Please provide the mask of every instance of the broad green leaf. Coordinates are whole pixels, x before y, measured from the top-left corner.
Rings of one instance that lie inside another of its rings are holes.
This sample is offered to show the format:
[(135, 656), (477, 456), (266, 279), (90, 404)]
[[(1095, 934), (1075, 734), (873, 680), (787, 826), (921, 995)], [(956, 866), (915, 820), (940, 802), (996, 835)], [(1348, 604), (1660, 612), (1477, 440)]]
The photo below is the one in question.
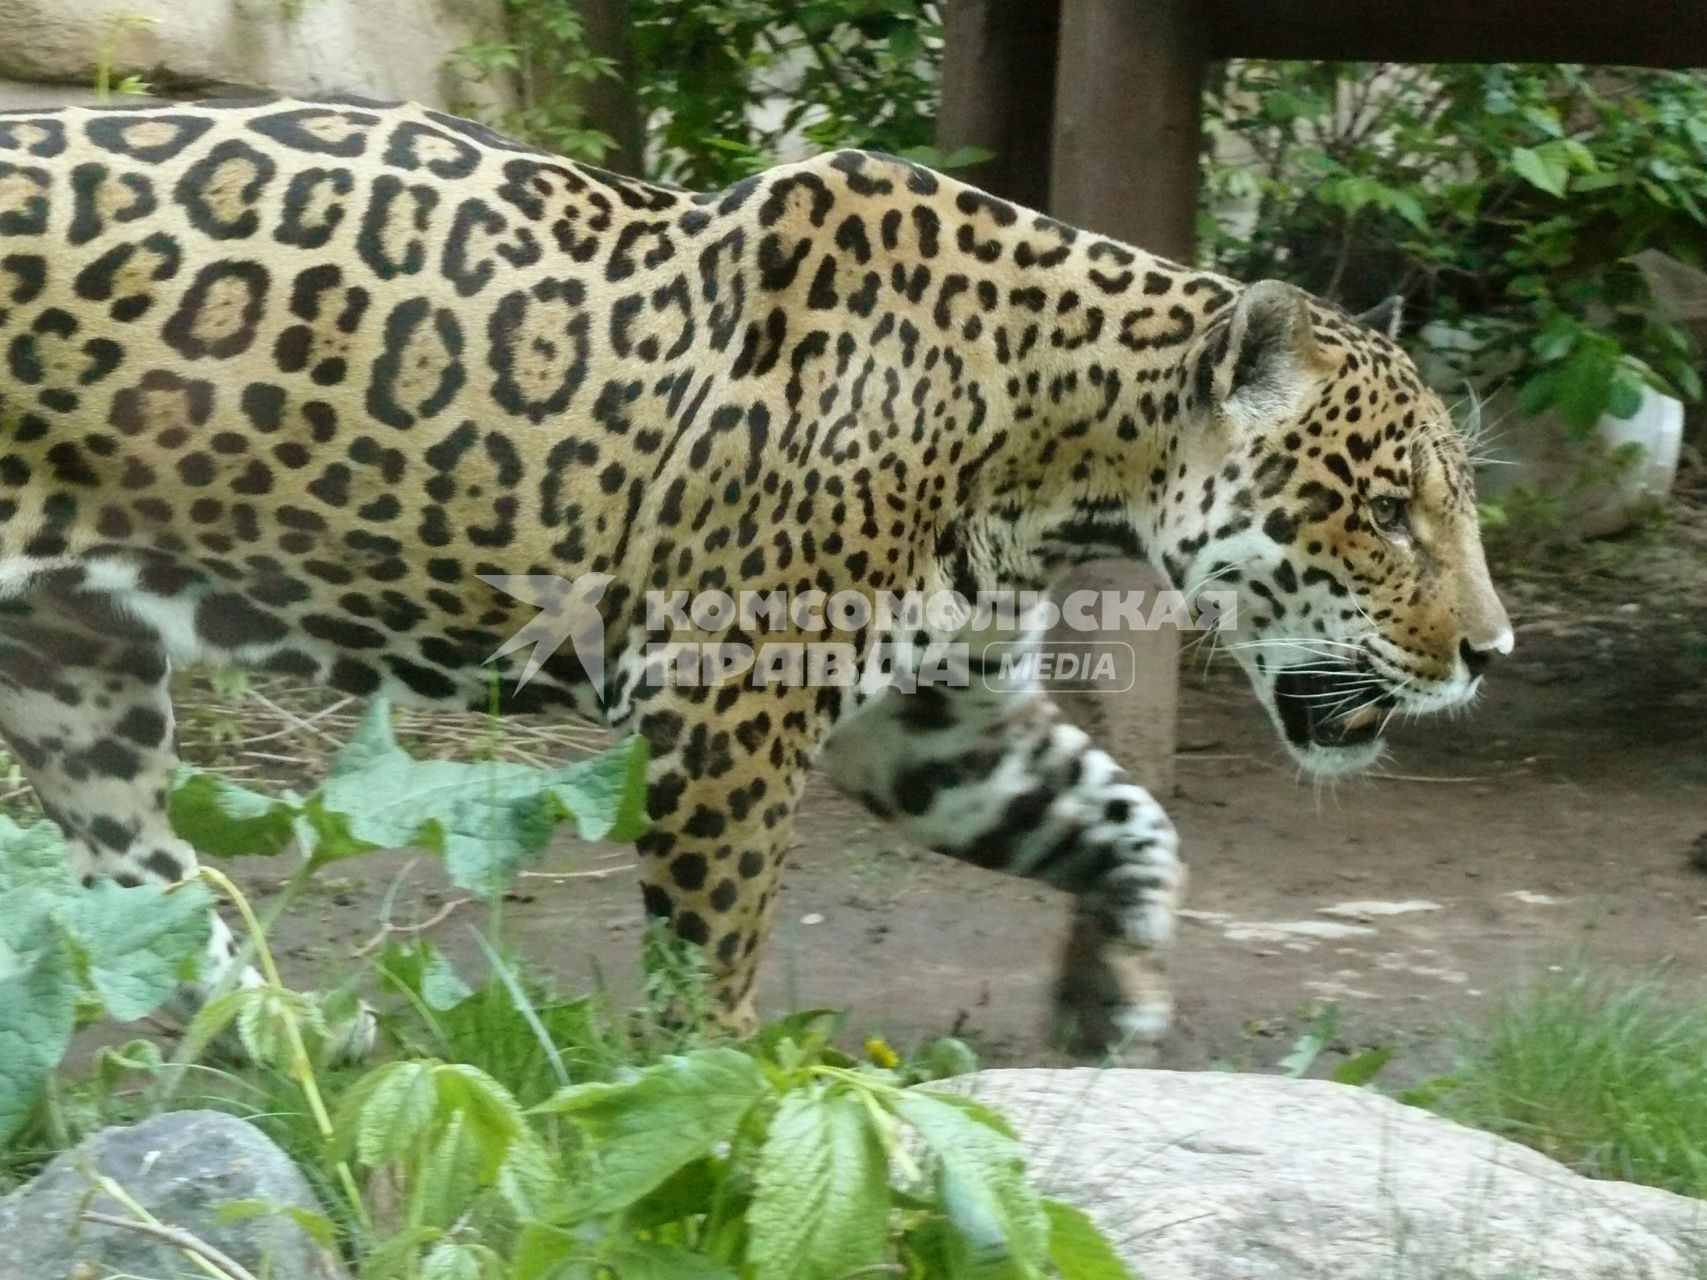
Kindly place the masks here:
[(1629, 419), (1640, 409), (1642, 401), (1642, 388), (1638, 385), (1623, 379), (1617, 379), (1609, 383), (1606, 410), (1610, 416), (1622, 419)]
[(498, 1172), (497, 1187), (517, 1215), (526, 1220), (545, 1217), (563, 1199), (565, 1188), (557, 1164), (548, 1148), (530, 1130), (524, 1129), (512, 1137), (506, 1157)]
[(1047, 1252), (1049, 1231), (1041, 1200), (1026, 1180), (1019, 1144), (976, 1113), (945, 1098), (925, 1093), (904, 1093), (890, 1104), (898, 1115), (917, 1132), (936, 1159), (939, 1195), (944, 1209), (966, 1247), (972, 1274), (1038, 1276)]
[(1046, 1200), (1043, 1205), (1049, 1226), (1049, 1260), (1061, 1280), (1134, 1280), (1133, 1275), (1089, 1217), (1076, 1207), (1057, 1200)]
[(1291, 1051), (1277, 1063), (1277, 1068), (1292, 1078), (1300, 1078), (1306, 1075), (1337, 1034), (1339, 1022), (1338, 1006), (1328, 1005), (1316, 1015), (1310, 1028), (1295, 1041)]
[(645, 1231), (657, 1227), (690, 1219), (709, 1211), (721, 1186), (722, 1171), (714, 1158), (704, 1158), (689, 1163), (671, 1175), (655, 1189), (639, 1199), (624, 1211), (623, 1219), (625, 1226), (634, 1231)]
[(487, 1265), (498, 1261), (489, 1248), (455, 1240), (444, 1240), (435, 1245), (424, 1260), (419, 1274), (422, 1280), (479, 1280), (492, 1273)]
[(0, 972), (4, 972), (20, 953), (32, 953), (48, 943), (43, 933), (51, 928), (55, 909), (74, 898), (81, 890), (70, 875), (63, 839), (56, 825), (44, 819), (24, 828), (0, 813)]
[(86, 993), (98, 999), (112, 1016), (129, 1021), (152, 1012), (171, 995), (179, 982), (195, 974), (211, 927), (209, 895), (199, 886), (120, 886), (106, 881), (86, 890), (70, 877), (62, 836), (50, 821), (21, 827), (0, 814), (0, 1026), (0, 1140), (9, 1135), (28, 1113), (47, 1073), (57, 1064), (69, 1041), (79, 997)]
[(63, 837), (56, 825), (44, 819), (27, 826), (19, 826), (8, 816), (0, 813), (0, 903), (9, 903), (12, 895), (26, 889), (38, 889), (56, 892), (71, 888), (73, 884), (66, 860)]
[(63, 947), (50, 944), (25, 963), (0, 976), (0, 1143), (10, 1138), (30, 1116), (40, 1096), (44, 1080), (62, 1058), (73, 1032), (78, 985)]
[(752, 1203), (747, 1213), (749, 1266), (757, 1280), (837, 1280), (853, 1271), (885, 1262), (889, 1211), (887, 1164), (880, 1135), (860, 1097), (815, 1087), (787, 1093), (772, 1119), (760, 1155)]
[(180, 983), (195, 976), (204, 955), (212, 924), (212, 897), (200, 883), (183, 884), (168, 891), (153, 885), (125, 887), (104, 880), (68, 899), (61, 916), (86, 980), (114, 1019), (131, 1022), (155, 1011), (172, 995)]
[(195, 1014), (185, 1032), (179, 1051), (184, 1061), (194, 1061), (200, 1058), (212, 1044), (231, 1028), (257, 988), (236, 987), (217, 996), (203, 1005)]
[(446, 956), (428, 940), (423, 939), (408, 945), (389, 943), (381, 955), (378, 968), (388, 986), (412, 994), (431, 1010), (441, 1012), (451, 1009), (474, 994)]
[(302, 992), (258, 986), (242, 989), (243, 998), (237, 1005), (236, 1026), (243, 1047), (251, 1059), (283, 1071), (291, 1067), (295, 1051), (290, 1029), (293, 1022), (300, 1036), (324, 1038), (326, 1029), (322, 1012), (311, 996)]
[(302, 811), (316, 833), (314, 859), (322, 862), (371, 849), (417, 845), (443, 854), (453, 882), (492, 898), (504, 891), (524, 865), (541, 854), (560, 820), (573, 818), (584, 835), (630, 839), (639, 832), (644, 788), (645, 746), (636, 738), (595, 758), (552, 770), (498, 761), (416, 761), (399, 747), (392, 732), (387, 704), (375, 699), (356, 734), (335, 759), (326, 781), (307, 799)]
[(543, 853), (559, 823), (570, 819), (583, 838), (633, 840), (644, 828), (646, 744), (636, 736), (594, 757), (551, 770), (498, 761), (415, 760), (397, 744), (386, 700), (373, 699), (354, 734), (335, 757), (326, 780), (308, 796), (266, 796), (209, 773), (181, 770), (168, 806), (175, 829), (194, 845), (216, 855), (273, 854), (298, 841), (315, 867), (380, 848), (419, 846), (442, 854), (454, 882), (491, 898), (502, 892), (526, 864)]
[(422, 1061), (404, 1061), (378, 1068), (371, 1086), (362, 1091), (359, 1114), (353, 1116), (356, 1158), (370, 1167), (400, 1159), (427, 1134), (438, 1107), (438, 1089), (433, 1077), (434, 1064)]
[(1565, 195), (1565, 185), (1568, 179), (1568, 170), (1549, 155), (1535, 149), (1520, 147), (1513, 150), (1510, 159), (1513, 170), (1531, 184), (1557, 197)]
[(199, 851), (213, 856), (275, 855), (287, 849), (293, 841), (299, 806), (290, 800), (271, 797), (243, 787), (218, 774), (182, 767), (175, 777), (168, 803), (168, 817), (175, 831)]
[(510, 1261), (512, 1280), (583, 1280), (589, 1271), (584, 1261), (588, 1250), (579, 1233), (543, 1223), (534, 1222), (523, 1225), (512, 1250)]
[(632, 841), (645, 831), (645, 784), (648, 755), (646, 739), (632, 735), (614, 747), (594, 757), (566, 767), (564, 779), (553, 788), (553, 794), (569, 818), (574, 820), (581, 838)]
[(424, 1159), (413, 1162), (410, 1170), (414, 1187), (413, 1197), (422, 1222), (446, 1228), (457, 1221), (483, 1182), (481, 1171), (484, 1154), (468, 1135), (465, 1112), (457, 1111), (450, 1114), (439, 1129)]
[(733, 1136), (744, 1115), (767, 1093), (769, 1087), (755, 1059), (733, 1048), (719, 1047), (661, 1059), (628, 1083), (573, 1086), (561, 1091), (539, 1109), (568, 1115), (582, 1130), (587, 1140), (587, 1173), (576, 1193), (572, 1211), (582, 1217), (614, 1212), (636, 1201), (689, 1162), (702, 1158)]
[(464, 1117), (469, 1138), (482, 1154), (479, 1171), (482, 1182), (496, 1182), (513, 1145), (529, 1132), (522, 1109), (505, 1087), (479, 1068), (464, 1063), (443, 1063), (434, 1067), (433, 1076), (441, 1112), (454, 1111)]

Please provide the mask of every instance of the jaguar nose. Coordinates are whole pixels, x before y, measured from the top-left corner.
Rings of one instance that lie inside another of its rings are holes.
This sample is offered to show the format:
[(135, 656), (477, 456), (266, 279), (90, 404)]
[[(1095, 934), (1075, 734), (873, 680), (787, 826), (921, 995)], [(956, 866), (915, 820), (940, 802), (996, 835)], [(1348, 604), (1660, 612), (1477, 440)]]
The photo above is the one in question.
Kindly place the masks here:
[(1507, 651), (1496, 647), (1479, 648), (1473, 645), (1466, 638), (1460, 641), (1459, 654), (1472, 678), (1481, 676), (1492, 663), (1497, 654)]

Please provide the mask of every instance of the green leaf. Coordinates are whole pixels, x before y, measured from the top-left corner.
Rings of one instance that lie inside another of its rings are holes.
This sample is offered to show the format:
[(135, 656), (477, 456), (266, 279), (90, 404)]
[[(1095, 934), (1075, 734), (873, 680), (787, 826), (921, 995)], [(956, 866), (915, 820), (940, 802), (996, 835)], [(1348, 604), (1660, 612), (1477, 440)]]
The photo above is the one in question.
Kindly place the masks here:
[(337, 1226), (326, 1215), (303, 1207), (260, 1198), (250, 1198), (223, 1202), (213, 1210), (213, 1221), (220, 1224), (235, 1224), (268, 1217), (283, 1217), (297, 1226), (318, 1243), (334, 1248), (337, 1237)]
[(212, 897), (200, 883), (188, 883), (167, 890), (155, 885), (123, 887), (104, 880), (68, 900), (61, 916), (83, 973), (111, 1017), (124, 1022), (139, 1019), (157, 1010), (185, 980), (193, 978), (204, 955), (212, 924)]
[(437, 1112), (438, 1094), (431, 1062), (405, 1061), (377, 1069), (372, 1084), (361, 1093), (359, 1113), (353, 1117), (356, 1158), (370, 1167), (401, 1159), (426, 1136)]
[(1615, 379), (1609, 384), (1607, 396), (1606, 412), (1611, 416), (1621, 419), (1627, 419), (1635, 415), (1642, 403), (1642, 387), (1625, 379)]
[(480, 1280), (489, 1273), (488, 1264), (499, 1261), (490, 1249), (479, 1245), (453, 1240), (444, 1240), (435, 1245), (424, 1260), (419, 1274), (422, 1280)]
[(512, 1095), (496, 1080), (475, 1066), (461, 1063), (438, 1064), (433, 1070), (441, 1110), (456, 1112), (465, 1117), (470, 1138), (483, 1154), (480, 1177), (489, 1183), (497, 1180), (514, 1144), (529, 1134), (524, 1114)]
[(1277, 1063), (1277, 1068), (1293, 1079), (1306, 1075), (1337, 1034), (1339, 1019), (1338, 1006), (1328, 1004), (1315, 1017), (1310, 1028), (1295, 1041), (1292, 1050)]
[(1513, 150), (1510, 159), (1512, 169), (1529, 183), (1556, 197), (1563, 197), (1569, 172), (1563, 165), (1549, 155), (1535, 149), (1519, 147)]
[(236, 1026), (243, 1048), (252, 1060), (287, 1072), (293, 1065), (295, 1046), (290, 1030), (293, 1023), (300, 1036), (325, 1037), (326, 1028), (322, 1011), (308, 993), (262, 986), (241, 989), (236, 1011)]
[(757, 1280), (836, 1280), (858, 1269), (885, 1261), (889, 1202), (887, 1167), (881, 1137), (860, 1097), (815, 1086), (786, 1094), (772, 1119), (760, 1154), (752, 1203), (747, 1214), (749, 1229), (748, 1260)]
[(614, 1251), (608, 1261), (611, 1274), (624, 1280), (736, 1280), (736, 1273), (707, 1257), (674, 1246), (659, 1244), (637, 1244)]
[(1062, 1280), (1134, 1280), (1133, 1275), (1089, 1217), (1074, 1206), (1054, 1199), (1043, 1202), (1049, 1225), (1049, 1260)]
[(624, 842), (636, 839), (645, 829), (645, 781), (649, 755), (646, 740), (635, 735), (599, 755), (566, 767), (564, 779), (552, 791), (567, 816), (575, 821), (580, 837), (590, 840), (605, 839)]
[(21, 966), (0, 972), (0, 1143), (12, 1137), (30, 1116), (40, 1096), (44, 1080), (63, 1057), (73, 1032), (78, 985), (63, 946), (49, 945)]
[(916, 1131), (935, 1157), (939, 1199), (966, 1251), (973, 1274), (1037, 1276), (1047, 1254), (1049, 1227), (1039, 1196), (1026, 1180), (1019, 1144), (980, 1115), (944, 1097), (921, 1093), (903, 1093), (889, 1102), (894, 1111)]
[(274, 855), (291, 846), (299, 806), (284, 799), (277, 799), (243, 787), (217, 774), (185, 767), (178, 770), (168, 802), (168, 817), (175, 831), (199, 851), (213, 856)]
[(63, 838), (56, 825), (42, 819), (29, 826), (20, 826), (7, 816), (0, 813), (0, 902), (10, 905), (13, 895), (29, 889), (59, 892), (74, 887), (66, 860)]
[(585, 837), (631, 839), (641, 831), (646, 759), (644, 740), (632, 739), (594, 758), (553, 770), (499, 761), (416, 761), (396, 744), (384, 700), (375, 700), (354, 736), (334, 760), (328, 779), (306, 801), (303, 812), (316, 833), (315, 861), (323, 862), (372, 849), (414, 845), (443, 853), (453, 882), (490, 898), (502, 893), (522, 867), (543, 852), (559, 820), (573, 817)]
[(200, 1058), (212, 1044), (231, 1028), (256, 988), (237, 987), (221, 994), (203, 1005), (195, 1014), (185, 1032), (179, 1051), (184, 1061), (194, 1061)]
[(538, 1109), (569, 1116), (586, 1136), (588, 1168), (571, 1210), (579, 1217), (610, 1213), (628, 1206), (687, 1164), (708, 1155), (733, 1136), (742, 1119), (770, 1089), (755, 1059), (733, 1048), (719, 1047), (662, 1059), (627, 1083), (578, 1085), (560, 1091)]
[(454, 1008), (472, 995), (472, 990), (456, 971), (449, 959), (429, 940), (422, 939), (408, 945), (390, 942), (381, 954), (377, 967), (385, 984), (390, 988), (411, 994), (430, 1010), (441, 1012)]
[(683, 1166), (653, 1190), (636, 1201), (623, 1212), (624, 1225), (633, 1231), (645, 1231), (671, 1223), (681, 1222), (709, 1212), (721, 1186), (721, 1168), (715, 1158), (704, 1158)]
[(1329, 1078), (1336, 1083), (1362, 1087), (1374, 1080), (1386, 1067), (1392, 1056), (1391, 1048), (1377, 1047), (1354, 1056), (1339, 1064)]
[(69, 1041), (79, 997), (91, 993), (114, 1016), (127, 1021), (147, 1015), (171, 995), (180, 981), (194, 974), (211, 928), (210, 898), (199, 885), (122, 887), (107, 881), (85, 890), (71, 878), (60, 831), (49, 821), (22, 827), (0, 814), (0, 1060), (0, 1140), (12, 1133), (31, 1109), (47, 1073), (57, 1065)]

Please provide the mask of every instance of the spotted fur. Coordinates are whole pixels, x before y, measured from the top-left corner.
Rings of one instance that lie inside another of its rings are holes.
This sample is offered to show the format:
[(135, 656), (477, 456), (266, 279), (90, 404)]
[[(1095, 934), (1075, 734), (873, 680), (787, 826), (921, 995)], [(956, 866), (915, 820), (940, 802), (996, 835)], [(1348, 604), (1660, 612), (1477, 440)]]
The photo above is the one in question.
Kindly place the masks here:
[[(1321, 769), (1367, 761), (1369, 742), (1349, 742), (1347, 698), (1423, 708), (1463, 701), (1485, 656), (1510, 640), (1480, 557), (1466, 459), (1440, 405), (1390, 340), (1274, 282), (1247, 287), (1068, 227), (901, 160), (846, 151), (774, 169), (709, 195), (665, 189), (552, 157), (435, 111), (361, 103), (268, 102), (0, 115), (0, 726), (87, 876), (174, 881), (195, 864), (162, 813), (174, 752), (166, 673), (191, 659), (245, 664), (358, 693), (485, 707), (495, 670), (507, 709), (581, 711), (650, 740), (649, 832), (640, 840), (646, 907), (707, 953), (724, 1004), (743, 1017), (805, 774), (819, 755), (837, 782), (931, 848), (1060, 886), (1080, 903), (1062, 999), (1091, 1043), (1161, 1034), (1168, 997), (1152, 972), (1122, 989), (1114, 969), (1166, 940), (1183, 877), (1172, 829), (1158, 805), (1026, 684), (906, 692), (880, 678), (849, 687), (657, 687), (642, 678), (646, 590), (929, 591), (1043, 587), (1068, 564), (1111, 554), (1149, 558), (1182, 590), (1213, 583), (1239, 592), (1245, 620), (1235, 649), (1293, 749)], [(533, 612), (483, 576), (606, 574), (602, 687), (567, 646), (522, 687), (519, 655), (487, 661)]]

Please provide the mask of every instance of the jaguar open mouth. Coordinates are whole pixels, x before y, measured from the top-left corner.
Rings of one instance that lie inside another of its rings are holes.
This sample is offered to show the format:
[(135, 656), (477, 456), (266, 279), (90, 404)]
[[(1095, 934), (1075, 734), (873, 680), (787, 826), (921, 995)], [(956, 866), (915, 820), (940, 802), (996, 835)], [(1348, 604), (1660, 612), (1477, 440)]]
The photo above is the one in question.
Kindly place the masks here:
[(1367, 745), (1377, 738), (1397, 700), (1369, 668), (1349, 664), (1327, 669), (1318, 666), (1284, 669), (1275, 680), (1275, 705), (1286, 736), (1294, 747), (1350, 748)]

